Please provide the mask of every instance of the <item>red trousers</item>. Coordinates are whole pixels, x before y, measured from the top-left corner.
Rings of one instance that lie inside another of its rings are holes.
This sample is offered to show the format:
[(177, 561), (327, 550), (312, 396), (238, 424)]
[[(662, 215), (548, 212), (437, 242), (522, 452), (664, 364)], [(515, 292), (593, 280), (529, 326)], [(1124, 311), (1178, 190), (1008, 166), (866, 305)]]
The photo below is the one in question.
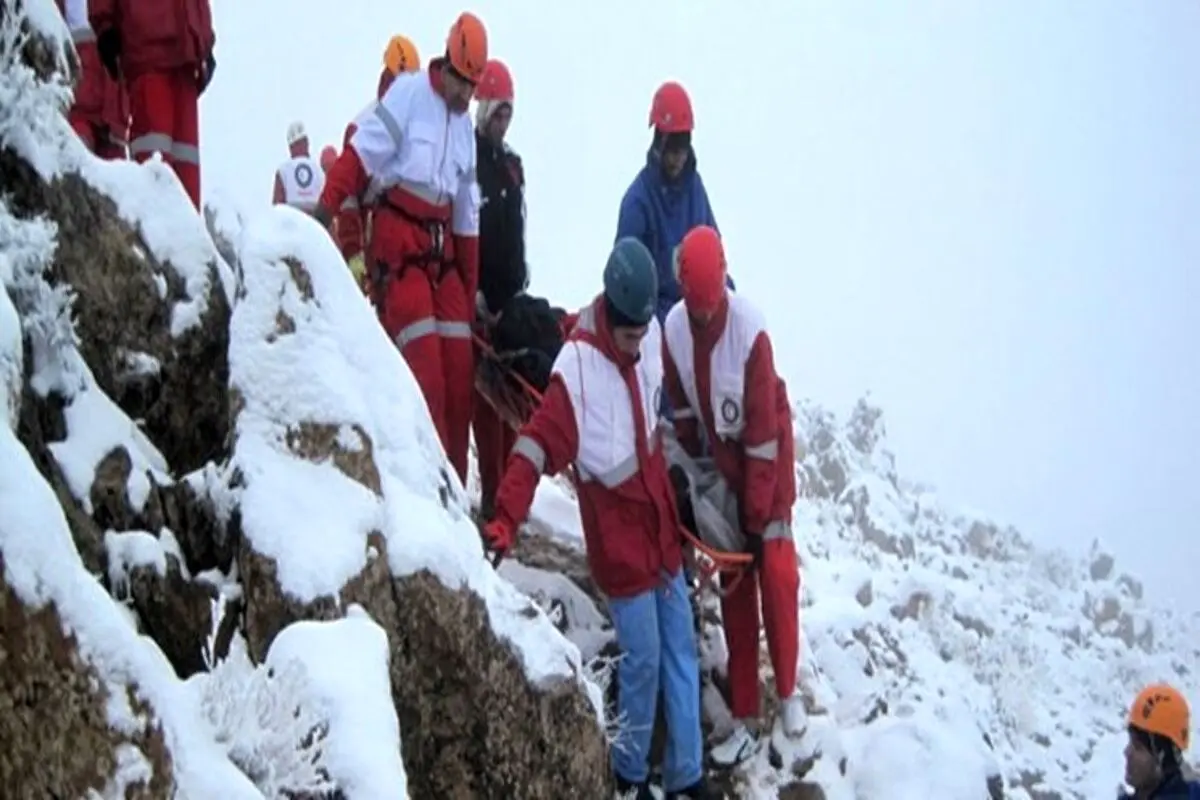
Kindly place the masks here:
[(134, 159), (143, 163), (155, 152), (161, 153), (163, 160), (171, 166), (198, 211), (201, 205), (199, 146), (198, 86), (194, 67), (162, 72), (150, 72), (130, 77), (128, 88), (132, 116), (130, 150)]
[(508, 456), (516, 440), (516, 432), (497, 414), (488, 401), (478, 396), (475, 401), (473, 424), (477, 453), (481, 490), (481, 509), (486, 511), (494, 508), (495, 496), (501, 480)]
[(785, 700), (795, 692), (799, 654), (799, 597), (800, 579), (795, 544), (788, 527), (784, 535), (764, 540), (762, 560), (758, 573), (748, 573), (721, 602), (725, 636), (728, 653), (728, 672), (731, 712), (735, 719), (756, 719), (760, 711), (759, 677), (758, 672), (760, 587), (763, 625), (775, 678), (777, 697)]
[(462, 482), (466, 483), (474, 389), (474, 350), (471, 335), (471, 323), (474, 317), (474, 302), (469, 302), (461, 271), (450, 265), (405, 264), (405, 259), (429, 251), (430, 239), (427, 230), (384, 205), (373, 213), (369, 264), (388, 264), (389, 274), (383, 293), (383, 307), (377, 310), (386, 331), (400, 350), (422, 390), (431, 417), (449, 459)]

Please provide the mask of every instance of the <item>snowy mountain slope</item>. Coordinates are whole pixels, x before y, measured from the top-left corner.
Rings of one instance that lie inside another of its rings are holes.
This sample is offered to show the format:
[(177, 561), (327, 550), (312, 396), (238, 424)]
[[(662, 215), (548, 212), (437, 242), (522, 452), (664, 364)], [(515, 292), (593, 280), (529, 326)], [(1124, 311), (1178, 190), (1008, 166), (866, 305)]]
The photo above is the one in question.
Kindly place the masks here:
[[(0, 776), (30, 797), (87, 795), (165, 797), (275, 797), (335, 790), (351, 798), (443, 795), (450, 790), (553, 796), (569, 786), (605, 783), (603, 713), (578, 651), (529, 602), (488, 568), (411, 376), (364, 304), (334, 247), (312, 221), (275, 208), (252, 216), (233, 236), (236, 270), (224, 261), (166, 166), (99, 163), (85, 153), (62, 119), (70, 45), (50, 0), (0, 2), (0, 184), (0, 272), (6, 291), (0, 321), (6, 415), (0, 512), (5, 628), (37, 631), (0, 642), (0, 697), (14, 709), (0, 729)], [(50, 655), (63, 676), (62, 701), (95, 713), (72, 716), (15, 681), (45, 675)], [(61, 720), (20, 743), (14, 727), (41, 717)]]
[[(796, 536), (803, 563), (805, 656), (802, 680), (812, 714), (809, 732), (798, 749), (779, 742), (774, 754), (767, 748), (733, 778), (741, 797), (773, 797), (797, 783), (794, 772), (808, 770), (799, 783), (820, 788), (828, 798), (987, 798), (989, 777), (1001, 775), (1006, 798), (1112, 797), (1123, 773), (1124, 713), (1136, 690), (1151, 680), (1170, 680), (1192, 697), (1200, 697), (1200, 617), (1147, 606), (1136, 578), (1119, 572), (1100, 547), (1075, 555), (1036, 548), (1014, 531), (979, 515), (959, 512), (932, 492), (898, 476), (879, 410), (862, 400), (844, 422), (810, 401), (796, 406), (801, 497), (797, 504)], [(586, 594), (529, 565), (505, 565), (501, 571), (561, 616), (565, 629), (587, 650), (596, 651), (608, 632)], [(573, 539), (568, 488), (545, 479), (529, 530), (562, 543)], [(720, 674), (724, 657), (719, 631), (711, 630), (704, 643), (709, 667)], [(706, 711), (719, 729), (727, 714), (717, 692), (709, 690)], [(526, 560), (543, 565), (553, 560), (541, 552)]]

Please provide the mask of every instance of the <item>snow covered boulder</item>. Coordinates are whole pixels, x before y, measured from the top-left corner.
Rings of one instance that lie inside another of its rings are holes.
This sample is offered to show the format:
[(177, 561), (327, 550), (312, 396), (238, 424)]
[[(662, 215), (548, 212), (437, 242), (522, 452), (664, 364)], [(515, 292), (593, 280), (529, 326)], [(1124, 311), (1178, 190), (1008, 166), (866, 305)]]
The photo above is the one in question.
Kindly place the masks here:
[[(81, 351), (101, 388), (160, 445), (167, 460), (175, 469), (186, 472), (217, 458), (225, 441), (229, 415), (226, 403), (226, 334), (233, 293), (233, 273), (219, 255), (173, 173), (162, 162), (143, 167), (130, 162), (103, 162), (90, 157), (70, 132), (54, 120), (27, 121), (17, 108), (8, 109), (10, 123), (28, 123), (25, 133), (34, 140), (0, 150), (0, 179), (15, 217), (25, 219), (43, 217), (57, 225), (57, 251), (45, 277), (74, 294), (73, 313)], [(27, 40), (24, 51), (42, 52), (33, 38)]]
[(230, 482), (237, 506), (229, 521), (244, 593), (244, 628), (251, 658), (261, 662), (280, 632), (303, 620), (338, 620), (350, 605), (361, 606), (389, 636), (391, 695), (399, 719), (408, 784), (414, 797), (558, 797), (606, 784), (608, 772), (599, 688), (586, 678), (579, 650), (563, 638), (544, 612), (495, 573), (486, 561), (462, 486), (447, 463), (415, 379), (374, 316), (327, 233), (308, 217), (283, 206), (250, 215), (237, 238), (244, 283), (231, 319), (229, 366), (234, 422)]

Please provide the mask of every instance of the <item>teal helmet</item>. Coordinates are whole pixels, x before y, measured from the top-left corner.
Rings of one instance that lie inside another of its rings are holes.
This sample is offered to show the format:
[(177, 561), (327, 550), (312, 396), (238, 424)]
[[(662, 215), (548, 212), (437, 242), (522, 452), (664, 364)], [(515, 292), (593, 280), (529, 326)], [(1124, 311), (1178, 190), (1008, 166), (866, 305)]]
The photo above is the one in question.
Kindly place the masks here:
[(636, 326), (646, 325), (654, 318), (658, 296), (658, 271), (652, 255), (641, 241), (633, 237), (625, 237), (616, 242), (606, 264), (603, 277), (604, 293), (609, 309), (615, 312), (614, 324)]

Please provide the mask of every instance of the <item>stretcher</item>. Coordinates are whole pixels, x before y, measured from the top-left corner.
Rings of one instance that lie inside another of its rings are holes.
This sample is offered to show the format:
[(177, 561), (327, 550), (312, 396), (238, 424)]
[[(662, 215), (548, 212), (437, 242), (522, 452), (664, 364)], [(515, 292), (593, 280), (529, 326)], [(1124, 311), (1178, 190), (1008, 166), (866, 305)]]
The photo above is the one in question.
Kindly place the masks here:
[[(474, 333), (476, 355), (475, 386), (479, 394), (514, 431), (518, 431), (531, 418), (541, 401), (541, 393), (513, 369), (504, 355), (496, 352), (486, 340)], [(732, 591), (749, 571), (753, 557), (746, 553), (722, 551), (706, 543), (691, 530), (682, 527), (683, 536), (693, 549), (695, 560), (695, 572), (701, 579), (701, 586), (711, 585), (722, 597)], [(503, 552), (492, 555), (492, 566), (498, 567), (503, 558)], [(576, 484), (577, 478), (572, 468), (570, 475), (572, 487)], [(725, 577), (724, 585), (719, 581), (718, 577)]]

